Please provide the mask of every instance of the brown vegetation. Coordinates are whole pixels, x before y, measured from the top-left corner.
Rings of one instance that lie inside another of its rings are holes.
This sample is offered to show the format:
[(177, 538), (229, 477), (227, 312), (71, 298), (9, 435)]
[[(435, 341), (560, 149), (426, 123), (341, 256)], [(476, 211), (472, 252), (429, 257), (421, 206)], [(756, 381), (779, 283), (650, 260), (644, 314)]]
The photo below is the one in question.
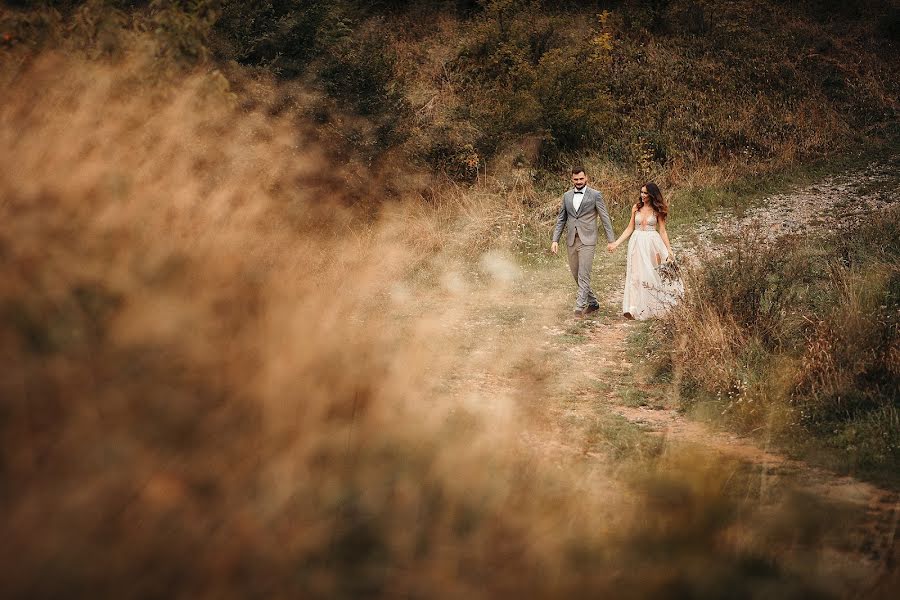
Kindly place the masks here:
[(703, 257), (697, 270), (689, 273), (686, 300), (674, 310), (658, 335), (660, 368), (671, 371), (681, 388), (683, 402), (687, 407), (699, 402), (742, 431), (764, 433), (788, 448), (841, 470), (849, 470), (895, 484), (900, 454), (898, 419), (900, 412), (900, 325), (900, 263), (896, 243), (900, 213), (894, 205), (849, 230), (844, 229), (824, 241), (815, 237), (788, 236), (772, 243), (745, 233), (729, 241), (724, 248)]
[[(553, 9), (535, 2), (444, 3), (433, 9), (402, 2), (208, 2), (47, 1), (32, 10), (10, 1), (0, 14), (4, 100), (0, 107), (0, 490), (0, 578), (9, 597), (109, 596), (182, 597), (518, 596), (721, 597), (738, 591), (746, 597), (831, 597), (832, 579), (818, 571), (808, 576), (824, 521), (810, 517), (797, 533), (760, 511), (731, 494), (741, 468), (656, 448), (630, 463), (627, 456), (549, 458), (521, 437), (542, 427), (540, 404), (554, 391), (539, 329), (494, 327), (495, 320), (519, 321), (518, 306), (492, 321), (483, 318), (522, 276), (514, 251), (545, 246), (543, 221), (557, 201), (555, 166), (577, 155), (608, 185), (611, 205), (626, 209), (635, 183), (649, 172), (668, 182), (701, 182), (859, 143), (841, 134), (889, 135), (896, 115), (894, 67), (871, 48), (894, 52), (887, 34), (864, 45), (881, 13), (853, 17), (858, 26), (830, 50), (836, 69), (856, 65), (848, 80), (862, 92), (831, 99), (820, 90), (791, 104), (773, 101), (766, 86), (732, 89), (762, 57), (739, 44), (750, 21), (717, 10), (749, 11), (750, 3), (654, 3), (651, 12), (625, 1), (601, 19), (586, 18), (595, 53), (569, 50), (572, 16), (591, 14), (583, 8)], [(579, 71), (572, 61), (585, 61), (591, 73), (589, 112), (565, 100), (565, 84)], [(463, 382), (517, 372), (516, 385), (485, 400)], [(683, 13), (693, 15), (687, 35), (672, 27), (649, 42), (647, 32)], [(721, 94), (686, 96), (722, 73), (728, 75)], [(682, 47), (708, 31), (717, 32), (698, 59)], [(755, 125), (786, 105), (791, 124)], [(753, 154), (742, 153), (738, 131), (757, 132)], [(831, 31), (798, 9), (799, 27)], [(429, 167), (476, 187), (445, 183)], [(657, 99), (697, 112), (680, 117)], [(694, 82), (680, 78), (703, 60)], [(807, 369), (811, 382), (829, 374)]]
[[(689, 588), (710, 599), (734, 589), (779, 589), (783, 595), (827, 597), (825, 585), (800, 574), (809, 561), (779, 564), (778, 551), (790, 552), (799, 543), (724, 493), (735, 472), (730, 465), (704, 467), (672, 450), (630, 478), (605, 474), (602, 463), (550, 460), (517, 436), (535, 427), (529, 416), (548, 393), (538, 340), (527, 336), (471, 335), (473, 306), (490, 305), (519, 271), (498, 247), (483, 253), (484, 210), (422, 212), (417, 204), (385, 207), (378, 219), (361, 218), (331, 195), (338, 170), (304, 145), (293, 121), (236, 107), (208, 75), (141, 83), (134, 62), (111, 68), (48, 54), (11, 78), (13, 91), (0, 110), (0, 286), (3, 419), (0, 423), (4, 543), (0, 559), (5, 592), (11, 597), (106, 596), (274, 597), (437, 596), (566, 596), (581, 593), (674, 596)], [(484, 403), (451, 382), (514, 367), (524, 373), (519, 386)], [(477, 256), (484, 283), (464, 274)]]

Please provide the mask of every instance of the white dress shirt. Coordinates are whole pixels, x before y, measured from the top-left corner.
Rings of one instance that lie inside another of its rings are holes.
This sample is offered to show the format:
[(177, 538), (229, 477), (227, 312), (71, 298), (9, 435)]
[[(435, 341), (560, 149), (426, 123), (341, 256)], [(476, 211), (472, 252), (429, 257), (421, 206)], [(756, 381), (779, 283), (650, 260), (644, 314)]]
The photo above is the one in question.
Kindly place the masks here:
[(573, 199), (573, 205), (576, 212), (578, 211), (584, 196), (585, 188), (579, 190), (576, 188), (574, 192)]

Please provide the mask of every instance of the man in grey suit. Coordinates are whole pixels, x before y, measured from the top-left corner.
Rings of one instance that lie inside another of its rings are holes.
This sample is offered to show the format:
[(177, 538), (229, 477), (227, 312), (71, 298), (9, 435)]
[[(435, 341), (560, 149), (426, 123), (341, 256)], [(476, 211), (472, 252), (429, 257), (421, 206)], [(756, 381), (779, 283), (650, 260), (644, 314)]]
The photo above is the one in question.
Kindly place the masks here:
[(598, 236), (597, 225), (597, 216), (602, 221), (607, 239), (611, 244), (615, 239), (611, 222), (602, 195), (599, 191), (587, 186), (587, 177), (583, 167), (577, 166), (572, 169), (572, 182), (574, 187), (564, 194), (552, 239), (551, 252), (558, 254), (558, 243), (564, 227), (568, 224), (567, 233), (568, 261), (573, 276), (578, 286), (578, 292), (575, 305), (575, 316), (583, 316), (599, 309), (599, 303), (590, 286), (591, 270)]

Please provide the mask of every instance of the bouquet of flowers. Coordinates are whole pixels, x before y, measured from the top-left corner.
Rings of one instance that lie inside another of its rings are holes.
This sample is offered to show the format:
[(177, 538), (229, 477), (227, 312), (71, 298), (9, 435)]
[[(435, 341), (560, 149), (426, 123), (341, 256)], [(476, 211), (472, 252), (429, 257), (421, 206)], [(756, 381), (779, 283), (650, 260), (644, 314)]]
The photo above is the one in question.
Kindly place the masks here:
[(680, 267), (674, 258), (670, 256), (670, 258), (658, 265), (656, 269), (660, 276), (663, 282), (670, 283), (674, 283), (680, 279)]

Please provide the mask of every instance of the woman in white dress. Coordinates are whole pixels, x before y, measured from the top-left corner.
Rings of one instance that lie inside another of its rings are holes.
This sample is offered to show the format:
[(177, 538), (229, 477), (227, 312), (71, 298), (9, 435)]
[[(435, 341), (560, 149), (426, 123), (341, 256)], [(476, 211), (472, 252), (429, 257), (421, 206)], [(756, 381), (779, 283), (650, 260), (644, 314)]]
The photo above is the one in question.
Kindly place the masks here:
[(677, 301), (683, 291), (680, 281), (662, 276), (657, 268), (664, 262), (675, 259), (665, 227), (668, 214), (668, 208), (657, 185), (651, 182), (641, 188), (639, 201), (632, 207), (630, 223), (615, 242), (608, 244), (607, 251), (612, 252), (628, 237), (626, 278), (622, 309), (624, 316), (629, 319), (643, 320), (661, 315)]

